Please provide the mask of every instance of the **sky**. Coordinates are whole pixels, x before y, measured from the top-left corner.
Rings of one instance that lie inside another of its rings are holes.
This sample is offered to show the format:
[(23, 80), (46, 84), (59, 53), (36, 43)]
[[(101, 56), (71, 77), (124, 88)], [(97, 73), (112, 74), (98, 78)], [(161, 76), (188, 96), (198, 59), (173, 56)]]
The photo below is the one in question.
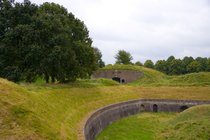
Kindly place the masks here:
[[(133, 57), (133, 62), (139, 61), (143, 63), (150, 58), (154, 63), (158, 60), (165, 59), (172, 55), (178, 58), (182, 58), (185, 56), (192, 56), (195, 58), (199, 56), (204, 57), (210, 57), (210, 0), (61, 0), (31, 0), (32, 3), (41, 4), (44, 2), (53, 2), (62, 5), (66, 8), (86, 24), (93, 42), (93, 46), (99, 48), (103, 55), (102, 59), (107, 64), (111, 64), (115, 63), (115, 56), (119, 50), (124, 50), (130, 52)], [(24, 0), (16, 0), (16, 2), (21, 2)]]

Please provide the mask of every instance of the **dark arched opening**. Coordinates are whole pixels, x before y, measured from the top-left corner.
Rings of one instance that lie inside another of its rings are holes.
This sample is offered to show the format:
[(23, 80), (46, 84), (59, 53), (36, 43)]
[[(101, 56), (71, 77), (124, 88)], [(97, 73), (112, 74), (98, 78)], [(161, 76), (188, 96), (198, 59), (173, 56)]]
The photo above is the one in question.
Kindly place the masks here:
[(188, 106), (181, 106), (180, 108), (180, 112), (181, 112), (189, 108)]
[(153, 112), (158, 112), (158, 107), (155, 103), (153, 106)]
[(140, 110), (142, 112), (146, 111), (145, 110), (145, 106), (142, 104), (141, 103)]
[(120, 83), (121, 81), (122, 80), (118, 77), (114, 77), (111, 79)]
[(125, 80), (123, 78), (121, 82), (124, 83), (125, 83)]

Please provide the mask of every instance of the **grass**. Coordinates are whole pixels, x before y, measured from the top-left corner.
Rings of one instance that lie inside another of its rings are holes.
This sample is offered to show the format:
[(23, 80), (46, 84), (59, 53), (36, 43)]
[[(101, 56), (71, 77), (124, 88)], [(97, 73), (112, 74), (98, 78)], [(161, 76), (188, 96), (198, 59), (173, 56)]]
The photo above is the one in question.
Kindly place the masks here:
[(210, 114), (210, 105), (203, 105), (201, 106), (197, 106), (189, 109), (180, 114), (172, 120), (168, 121), (167, 126), (163, 129), (162, 129), (160, 134), (158, 137), (158, 139), (162, 139), (179, 140), (184, 140), (182, 139), (189, 140), (209, 140), (210, 138), (210, 120), (209, 122)]
[[(61, 87), (67, 86), (67, 87), (71, 86), (72, 87), (79, 87), (77, 88), (83, 87), (81, 88), (88, 87), (96, 87), (100, 86), (101, 87), (108, 86), (112, 86), (119, 85), (119, 83), (115, 81), (107, 79), (101, 78), (99, 79), (77, 79), (75, 82), (71, 83), (62, 84), (56, 83), (56, 85), (59, 85)], [(44, 79), (40, 78), (38, 78), (33, 85), (42, 86), (46, 86), (45, 81)], [(27, 85), (27, 83), (23, 82), (19, 83), (22, 85)], [(50, 84), (46, 85), (48, 86), (52, 85)], [(30, 85), (29, 83), (28, 85)]]
[[(132, 69), (139, 69), (144, 70), (145, 75), (144, 78), (137, 82), (129, 85), (120, 85), (113, 81), (105, 79), (91, 80), (79, 80), (72, 84), (44, 84), (41, 79), (34, 84), (21, 83), (18, 85), (0, 78), (0, 139), (24, 139), (41, 140), (46, 139), (51, 140), (76, 140), (80, 139), (80, 136), (82, 125), (86, 117), (93, 111), (106, 105), (128, 100), (145, 98), (168, 99), (187, 99), (206, 100), (210, 100), (210, 86), (203, 84), (209, 82), (208, 73), (203, 73), (203, 80), (198, 78), (202, 76), (199, 73), (195, 79), (189, 77), (187, 81), (183, 79), (181, 83), (178, 77), (169, 77), (157, 71), (141, 67), (132, 67)], [(168, 81), (174, 81), (175, 85), (179, 85), (177, 82), (186, 86), (171, 86)], [(200, 84), (192, 84), (190, 83), (202, 83)], [(123, 66), (127, 68), (129, 66)]]
[(165, 123), (177, 115), (174, 113), (143, 113), (137, 115), (122, 119), (110, 125), (102, 131), (96, 139), (97, 140), (156, 140), (156, 135), (161, 128), (163, 128), (164, 125), (165, 127)]
[(200, 106), (193, 107), (179, 114), (177, 113), (144, 113), (129, 117), (118, 121), (107, 127), (97, 138), (97, 140), (139, 140), (143, 139), (144, 140), (157, 140), (155, 139), (162, 140), (209, 140), (210, 136), (210, 120), (209, 122), (210, 114), (210, 105), (204, 105)]
[(140, 86), (209, 86), (210, 84), (210, 72), (206, 72), (194, 73), (184, 75), (176, 76), (169, 76), (164, 74), (164, 73), (151, 69), (140, 66), (130, 65), (109, 65), (106, 67), (101, 69), (101, 71), (106, 70), (111, 70), (115, 69), (120, 70), (130, 70), (139, 71), (144, 73), (144, 76), (141, 78), (129, 84), (129, 85)]

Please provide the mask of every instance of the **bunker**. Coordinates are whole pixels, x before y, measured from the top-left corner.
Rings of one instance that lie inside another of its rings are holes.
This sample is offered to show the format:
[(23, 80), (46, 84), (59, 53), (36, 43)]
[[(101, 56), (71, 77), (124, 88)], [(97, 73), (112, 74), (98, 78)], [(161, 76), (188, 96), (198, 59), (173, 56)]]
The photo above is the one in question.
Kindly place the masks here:
[(129, 83), (139, 79), (140, 78), (144, 75), (143, 72), (131, 70), (97, 70), (99, 71), (95, 71), (92, 76), (93, 79), (102, 78), (111, 79), (123, 84), (124, 83)]

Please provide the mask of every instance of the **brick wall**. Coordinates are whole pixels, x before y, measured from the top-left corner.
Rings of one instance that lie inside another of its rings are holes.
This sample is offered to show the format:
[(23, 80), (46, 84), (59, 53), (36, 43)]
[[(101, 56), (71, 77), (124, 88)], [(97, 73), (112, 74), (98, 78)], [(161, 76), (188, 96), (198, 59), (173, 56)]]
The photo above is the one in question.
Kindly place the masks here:
[(93, 79), (102, 78), (112, 79), (116, 77), (120, 78), (120, 83), (128, 83), (136, 80), (142, 77), (143, 76), (143, 72), (128, 70), (99, 70), (95, 72), (94, 72), (92, 76)]

